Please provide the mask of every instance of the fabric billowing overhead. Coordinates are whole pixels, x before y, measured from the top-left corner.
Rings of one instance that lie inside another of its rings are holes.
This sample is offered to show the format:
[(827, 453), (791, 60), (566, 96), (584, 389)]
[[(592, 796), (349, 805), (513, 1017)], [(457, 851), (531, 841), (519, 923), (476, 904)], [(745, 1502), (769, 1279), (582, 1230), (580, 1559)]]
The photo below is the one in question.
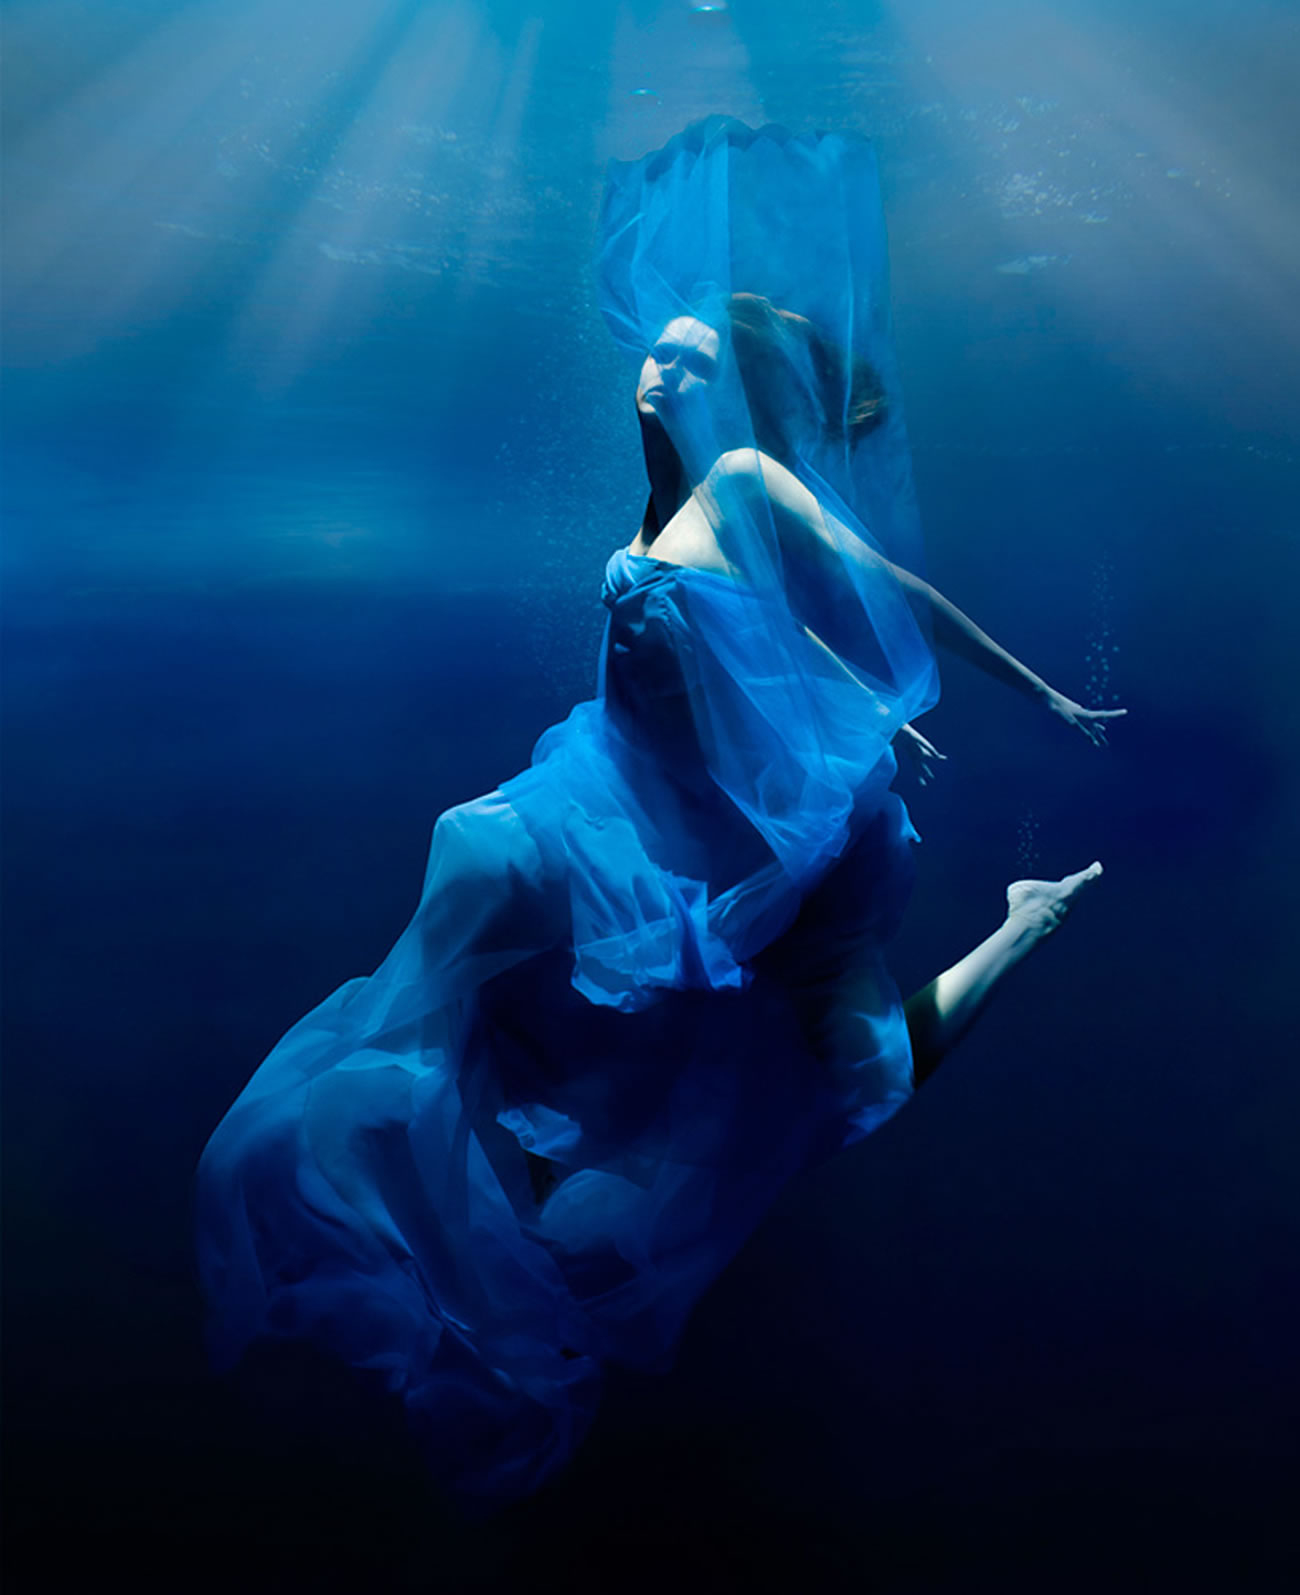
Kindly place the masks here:
[(814, 441), (803, 453), (800, 470), (813, 472), (851, 514), (850, 525), (895, 562), (922, 576), (923, 553), (891, 326), (888, 255), (875, 152), (867, 141), (844, 134), (813, 133), (796, 136), (773, 124), (755, 132), (735, 119), (717, 116), (696, 123), (640, 162), (611, 164), (601, 214), (598, 272), (602, 312), (619, 347), (637, 364), (670, 318), (687, 313), (713, 321), (732, 292), (754, 293), (815, 323), (832, 345), (865, 358), (880, 376), (886, 397), (886, 423), (850, 460), (843, 442)]

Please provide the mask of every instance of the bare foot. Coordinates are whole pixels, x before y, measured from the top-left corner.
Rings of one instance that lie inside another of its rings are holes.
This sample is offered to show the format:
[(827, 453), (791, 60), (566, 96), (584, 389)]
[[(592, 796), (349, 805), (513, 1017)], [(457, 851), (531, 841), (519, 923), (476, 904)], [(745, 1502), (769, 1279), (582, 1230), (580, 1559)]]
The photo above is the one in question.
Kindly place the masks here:
[(1056, 882), (1024, 880), (1012, 883), (1007, 889), (1008, 919), (1031, 931), (1036, 938), (1050, 934), (1067, 916), (1076, 895), (1102, 875), (1103, 871), (1100, 862), (1095, 862), (1086, 869)]
[(1102, 875), (1102, 866), (1094, 861), (1087, 869), (1058, 881), (1021, 880), (1007, 888), (1008, 915), (1002, 925), (962, 959), (909, 999), (905, 1007), (908, 1030), (912, 1045), (914, 1081), (918, 1084), (926, 1080), (974, 1021), (998, 984), (1067, 916), (1076, 895)]

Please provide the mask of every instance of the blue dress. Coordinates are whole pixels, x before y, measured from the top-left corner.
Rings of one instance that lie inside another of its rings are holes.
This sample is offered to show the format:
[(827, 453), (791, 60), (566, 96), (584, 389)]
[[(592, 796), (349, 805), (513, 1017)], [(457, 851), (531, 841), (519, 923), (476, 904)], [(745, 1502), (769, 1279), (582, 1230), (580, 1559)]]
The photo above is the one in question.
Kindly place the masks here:
[[(772, 696), (790, 688), (762, 668), (768, 616), (761, 601), (724, 577), (622, 554), (609, 561), (603, 695), (542, 737), (530, 769), (489, 796), (446, 813), (436, 825), (420, 908), (378, 972), (344, 985), (282, 1038), (211, 1138), (198, 1173), (200, 1256), (216, 1362), (229, 1365), (257, 1337), (310, 1339), (400, 1391), (436, 1474), (455, 1490), (503, 1498), (529, 1490), (568, 1457), (592, 1417), (602, 1361), (665, 1368), (686, 1316), (792, 1173), (868, 1132), (908, 1099), (912, 1080), (905, 1023), (881, 953), (908, 896), (912, 829), (890, 782), (894, 759), (862, 714), (844, 715), (844, 681), (827, 666), (820, 733), (797, 742), (772, 730)], [(709, 676), (718, 714), (753, 757), (746, 787), (725, 791), (717, 758), (694, 733), (686, 669)], [(539, 1203), (525, 1153), (544, 1158), (568, 1176)], [(715, 657), (722, 647), (760, 650), (723, 691)]]
[[(418, 910), (377, 972), (348, 982), (283, 1036), (209, 1140), (197, 1176), (198, 1253), (214, 1362), (228, 1367), (258, 1338), (310, 1340), (399, 1393), (433, 1475), (463, 1499), (495, 1503), (528, 1493), (569, 1458), (592, 1419), (605, 1363), (666, 1369), (688, 1313), (793, 1174), (863, 1136), (905, 1103), (913, 1087), (906, 1024), (882, 952), (909, 896), (913, 829), (895, 792), (891, 737), (934, 698), (933, 659), (899, 590), (882, 573), (859, 583), (865, 651), (851, 662), (823, 647), (757, 556), (748, 581), (620, 552), (608, 562), (599, 694), (541, 737), (528, 769), (496, 791), (437, 820)], [(844, 538), (868, 536), (844, 500), (810, 466), (806, 474)], [(716, 158), (720, 144), (695, 141), (687, 163)], [(830, 151), (837, 194), (845, 191), (840, 155)], [(760, 555), (770, 526), (744, 532)]]

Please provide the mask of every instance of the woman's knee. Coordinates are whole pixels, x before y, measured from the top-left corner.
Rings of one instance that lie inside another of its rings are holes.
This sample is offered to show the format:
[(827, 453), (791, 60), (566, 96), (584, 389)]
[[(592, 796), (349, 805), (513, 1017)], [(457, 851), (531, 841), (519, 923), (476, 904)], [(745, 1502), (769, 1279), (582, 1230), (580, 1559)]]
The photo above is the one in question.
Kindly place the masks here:
[(446, 811), (435, 824), (424, 894), (425, 903), (438, 906), (440, 919), (448, 913), (462, 925), (479, 924), (484, 933), (517, 935), (524, 927), (544, 947), (563, 933), (563, 883), (551, 878), (540, 851), (510, 801), (497, 791), (484, 797)]

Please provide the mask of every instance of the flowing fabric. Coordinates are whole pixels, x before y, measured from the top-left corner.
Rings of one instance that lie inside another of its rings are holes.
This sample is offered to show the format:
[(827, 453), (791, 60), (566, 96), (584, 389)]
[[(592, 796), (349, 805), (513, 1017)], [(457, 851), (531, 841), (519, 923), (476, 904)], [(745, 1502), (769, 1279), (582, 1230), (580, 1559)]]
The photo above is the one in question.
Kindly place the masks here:
[[(706, 322), (732, 291), (757, 294), (814, 322), (836, 346), (866, 359), (879, 375), (887, 400), (885, 426), (857, 451), (831, 433), (807, 439), (799, 472), (818, 486), (818, 498), (862, 538), (917, 575), (923, 574), (923, 552), (891, 325), (887, 244), (874, 150), (868, 142), (848, 135), (819, 133), (796, 136), (775, 125), (754, 131), (734, 119), (716, 116), (692, 125), (639, 163), (613, 163), (601, 210), (598, 272), (602, 309), (615, 341), (636, 365), (672, 316), (702, 313)], [(896, 659), (900, 674), (920, 679), (927, 668), (909, 649)], [(683, 440), (685, 448), (716, 458), (717, 438), (706, 435)], [(847, 385), (839, 393), (841, 412), (849, 405)]]
[[(618, 552), (607, 565), (600, 693), (543, 736), (521, 776), (438, 819), (418, 910), (379, 970), (345, 985), (291, 1029), (261, 1066), (208, 1143), (198, 1174), (198, 1249), (215, 1362), (228, 1367), (258, 1338), (311, 1340), (399, 1392), (433, 1474), (464, 1500), (497, 1503), (530, 1492), (571, 1455), (593, 1417), (604, 1363), (667, 1368), (687, 1315), (792, 1174), (866, 1134), (905, 1103), (913, 1087), (906, 1026), (882, 953), (909, 895), (913, 830), (896, 793), (891, 737), (935, 697), (931, 651), (879, 553), (909, 539), (905, 444), (896, 405), (887, 424), (851, 457), (792, 456), (792, 470), (820, 505), (856, 608), (859, 643), (850, 659), (830, 651), (791, 592), (777, 526), (759, 495), (702, 494), (710, 525), (742, 553), (743, 577)], [(838, 137), (797, 140), (714, 118), (638, 164), (612, 168), (602, 225), (601, 300), (618, 340), (640, 358), (673, 314), (700, 314), (734, 289), (774, 296), (889, 372), (883, 288), (883, 237), (869, 149)], [(754, 443), (734, 384), (677, 441), (684, 460)], [(878, 537), (853, 508), (887, 499)]]

